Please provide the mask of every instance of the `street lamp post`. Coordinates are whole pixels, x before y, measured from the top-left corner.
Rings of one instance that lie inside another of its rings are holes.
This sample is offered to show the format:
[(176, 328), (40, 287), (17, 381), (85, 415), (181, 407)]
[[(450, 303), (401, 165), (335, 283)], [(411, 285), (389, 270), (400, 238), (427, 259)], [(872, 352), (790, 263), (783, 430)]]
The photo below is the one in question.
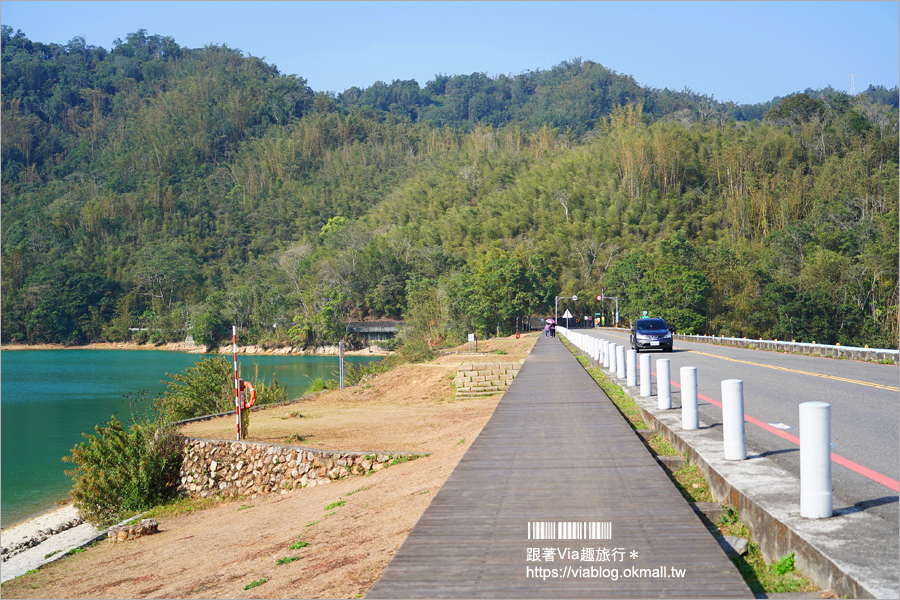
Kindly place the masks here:
[(615, 327), (618, 328), (619, 318), (619, 314), (618, 297), (612, 297), (601, 294), (598, 298), (601, 302), (604, 300), (614, 300), (616, 308), (615, 309)]

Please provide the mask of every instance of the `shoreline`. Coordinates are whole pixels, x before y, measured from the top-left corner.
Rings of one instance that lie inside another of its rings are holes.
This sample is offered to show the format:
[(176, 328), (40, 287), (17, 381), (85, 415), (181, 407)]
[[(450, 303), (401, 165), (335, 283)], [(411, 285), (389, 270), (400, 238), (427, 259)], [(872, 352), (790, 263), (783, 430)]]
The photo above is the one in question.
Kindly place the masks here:
[[(129, 342), (97, 342), (88, 344), (73, 346), (67, 346), (60, 344), (0, 344), (0, 351), (59, 350), (151, 350), (190, 353), (197, 354), (232, 354), (233, 350), (230, 346), (221, 346), (214, 350), (210, 350), (203, 346), (184, 342), (159, 344), (140, 344)], [(294, 346), (267, 347), (255, 345), (246, 345), (237, 347), (237, 354), (256, 355), (328, 356), (339, 356), (338, 346), (319, 346), (311, 349)], [(344, 356), (387, 356), (393, 353), (376, 346), (368, 346), (360, 350), (344, 351)]]
[[(15, 516), (8, 515), (4, 519), (0, 520), (0, 530), (5, 535), (7, 531), (12, 529), (18, 526), (51, 514), (70, 506), (72, 506), (72, 500), (66, 492), (66, 496), (61, 499), (53, 500), (49, 504), (41, 503), (37, 506), (31, 505), (37, 512), (27, 511), (22, 511), (23, 515)], [(46, 499), (53, 492), (48, 492), (41, 496)], [(4, 538), (3, 547), (7, 545)], [(11, 521), (11, 525), (6, 523)]]
[(2, 583), (25, 574), (31, 570), (63, 557), (71, 550), (89, 544), (100, 536), (102, 532), (83, 520), (74, 505), (70, 503), (2, 529)]

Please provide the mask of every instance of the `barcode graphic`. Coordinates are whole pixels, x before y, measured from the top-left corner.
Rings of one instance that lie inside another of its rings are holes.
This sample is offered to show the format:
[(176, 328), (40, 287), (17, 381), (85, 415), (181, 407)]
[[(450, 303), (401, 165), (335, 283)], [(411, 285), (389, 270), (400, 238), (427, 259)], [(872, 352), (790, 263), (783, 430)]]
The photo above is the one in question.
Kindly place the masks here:
[(607, 540), (612, 538), (611, 531), (611, 522), (528, 522), (528, 539), (543, 540)]

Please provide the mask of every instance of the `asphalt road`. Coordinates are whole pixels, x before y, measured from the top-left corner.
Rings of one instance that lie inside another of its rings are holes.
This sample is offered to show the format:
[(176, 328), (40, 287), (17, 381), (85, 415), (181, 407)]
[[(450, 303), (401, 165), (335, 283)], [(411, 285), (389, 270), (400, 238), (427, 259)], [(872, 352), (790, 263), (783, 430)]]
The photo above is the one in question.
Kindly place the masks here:
[[(721, 380), (738, 379), (743, 381), (744, 413), (791, 436), (799, 437), (799, 404), (810, 401), (821, 401), (831, 404), (831, 437), (833, 453), (862, 467), (848, 466), (833, 462), (834, 512), (865, 510), (897, 526), (900, 505), (897, 488), (900, 471), (900, 370), (897, 366), (745, 349), (676, 340), (673, 353), (652, 352), (653, 393), (656, 393), (656, 358), (668, 358), (671, 362), (673, 407), (680, 407), (680, 366), (695, 366), (698, 371), (698, 389), (701, 426), (710, 426), (721, 431), (721, 408), (702, 397), (721, 403)], [(745, 432), (748, 456), (763, 455), (799, 477), (799, 445), (746, 421)], [(628, 331), (586, 330), (577, 330), (630, 348)], [(861, 474), (866, 468), (875, 473)]]

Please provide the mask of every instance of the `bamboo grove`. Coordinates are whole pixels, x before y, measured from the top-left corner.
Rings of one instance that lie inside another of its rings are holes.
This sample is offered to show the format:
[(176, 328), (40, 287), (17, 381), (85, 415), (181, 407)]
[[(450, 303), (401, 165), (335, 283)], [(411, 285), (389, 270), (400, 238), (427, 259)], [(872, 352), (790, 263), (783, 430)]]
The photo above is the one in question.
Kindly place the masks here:
[(650, 90), (593, 62), (577, 60), (518, 76), (438, 76), (424, 87), (403, 80), (335, 94), (316, 93), (301, 79), (227, 46), (184, 49), (171, 39), (138, 31), (106, 52), (77, 37), (65, 46), (40, 44), (2, 27), (2, 334), (4, 343), (183, 340), (189, 327), (197, 340), (215, 343), (233, 323), (258, 343), (326, 344), (345, 337), (351, 320), (404, 317), (422, 344), (458, 343), (469, 332), (509, 334), (528, 317), (552, 314), (555, 296), (579, 295), (576, 316), (610, 311), (594, 299), (599, 293), (618, 297), (624, 322), (646, 310), (671, 320), (684, 332), (893, 347), (898, 340), (898, 91), (874, 87), (853, 97), (830, 88), (796, 93), (762, 105), (738, 106), (689, 91)]

